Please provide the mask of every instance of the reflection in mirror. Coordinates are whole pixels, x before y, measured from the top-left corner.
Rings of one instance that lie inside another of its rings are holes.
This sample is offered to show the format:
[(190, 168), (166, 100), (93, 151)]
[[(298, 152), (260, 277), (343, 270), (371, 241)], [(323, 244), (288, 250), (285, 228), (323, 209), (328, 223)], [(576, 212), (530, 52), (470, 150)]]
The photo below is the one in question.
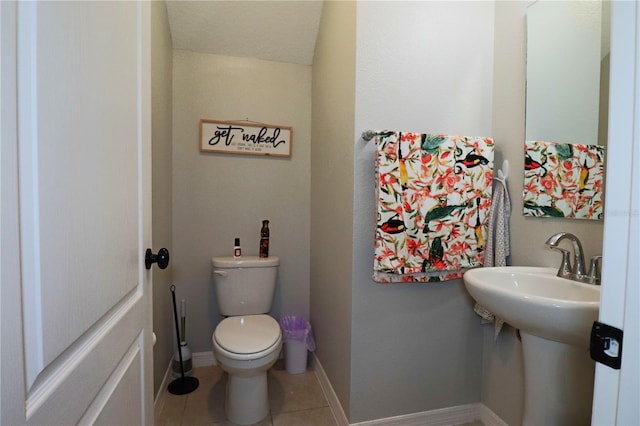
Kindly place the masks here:
[(603, 205), (603, 192), (604, 182), (603, 161), (604, 147), (598, 145), (570, 144), (536, 141), (526, 141), (525, 146), (524, 211), (524, 215), (540, 217), (557, 217), (583, 219), (602, 219), (604, 210)]
[(527, 69), (524, 216), (603, 219), (604, 147), (606, 143), (608, 99), (609, 23), (609, 1), (551, 1), (539, 0), (527, 9)]

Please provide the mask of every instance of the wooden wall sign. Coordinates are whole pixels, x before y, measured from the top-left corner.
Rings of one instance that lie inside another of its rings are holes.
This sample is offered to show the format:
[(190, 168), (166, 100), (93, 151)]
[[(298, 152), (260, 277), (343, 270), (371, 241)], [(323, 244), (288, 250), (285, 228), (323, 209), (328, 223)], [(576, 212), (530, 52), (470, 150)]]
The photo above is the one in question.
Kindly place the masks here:
[(223, 121), (200, 119), (200, 151), (238, 154), (263, 155), (287, 157), (291, 157), (292, 133), (292, 128), (287, 126), (281, 126), (259, 123), (236, 121)]

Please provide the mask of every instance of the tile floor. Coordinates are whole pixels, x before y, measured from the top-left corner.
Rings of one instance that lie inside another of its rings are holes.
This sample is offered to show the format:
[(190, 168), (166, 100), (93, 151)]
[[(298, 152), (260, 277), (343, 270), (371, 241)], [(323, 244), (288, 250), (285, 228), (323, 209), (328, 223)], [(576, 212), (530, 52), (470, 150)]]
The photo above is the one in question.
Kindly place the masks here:
[[(303, 374), (291, 375), (286, 372), (283, 360), (279, 360), (269, 372), (269, 390), (271, 413), (256, 426), (338, 426), (314, 372), (309, 369)], [(155, 422), (155, 426), (235, 426), (226, 419), (224, 412), (224, 400), (226, 381), (226, 374), (217, 366), (194, 368), (194, 374), (199, 380), (199, 388), (190, 394), (177, 396), (167, 393), (165, 403), (159, 417)], [(459, 426), (483, 426), (482, 422), (473, 422)]]
[[(271, 412), (258, 426), (337, 426), (336, 422), (314, 372), (309, 369), (303, 374), (291, 375), (286, 372), (283, 360), (279, 360), (269, 372), (269, 391)], [(178, 396), (167, 393), (164, 406), (159, 417), (155, 422), (155, 426), (189, 426), (193, 425), (222, 426), (232, 426), (233, 424), (226, 420), (224, 412), (224, 400), (226, 381), (226, 376), (218, 366), (194, 368), (194, 375), (200, 380), (199, 388), (190, 394)]]

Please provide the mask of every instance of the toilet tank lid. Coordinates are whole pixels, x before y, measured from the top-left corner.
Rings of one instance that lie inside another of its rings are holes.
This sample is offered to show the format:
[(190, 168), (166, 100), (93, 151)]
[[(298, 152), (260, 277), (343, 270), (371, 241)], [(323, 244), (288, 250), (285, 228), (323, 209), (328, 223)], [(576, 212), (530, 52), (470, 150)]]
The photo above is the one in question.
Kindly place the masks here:
[(243, 256), (239, 259), (232, 257), (213, 257), (211, 262), (213, 267), (220, 268), (247, 268), (270, 267), (279, 266), (279, 258), (276, 256), (270, 256), (266, 258), (262, 258), (257, 256)]

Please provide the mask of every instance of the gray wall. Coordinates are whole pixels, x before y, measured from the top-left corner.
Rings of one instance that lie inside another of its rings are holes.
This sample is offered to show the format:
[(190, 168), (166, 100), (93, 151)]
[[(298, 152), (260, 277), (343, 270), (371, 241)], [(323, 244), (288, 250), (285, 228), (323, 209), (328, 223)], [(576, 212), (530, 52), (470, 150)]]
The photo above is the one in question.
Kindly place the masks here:
[[(310, 176), (311, 66), (173, 50), (173, 273), (177, 298), (187, 300), (187, 339), (192, 352), (211, 352), (211, 335), (220, 319), (211, 281), (211, 257), (232, 255), (234, 237), (240, 237), (244, 255), (258, 255), (260, 220), (270, 219), (270, 254), (281, 257), (275, 300), (271, 313), (276, 319), (283, 315), (309, 316)], [(199, 152), (199, 122), (201, 118), (223, 120), (250, 120), (293, 127), (292, 157), (288, 158)]]
[(355, 75), (355, 2), (325, 2), (315, 52), (313, 69), (312, 134), (311, 191), (311, 320), (317, 343), (317, 354), (348, 417), (349, 413), (351, 386), (351, 364), (357, 361), (352, 358), (351, 348), (352, 296), (352, 258), (354, 217), (353, 212), (353, 182)]
[[(351, 422), (355, 422), (478, 402), (481, 394), (482, 331), (479, 319), (473, 312), (471, 299), (460, 280), (428, 284), (379, 284), (371, 281), (375, 222), (375, 199), (373, 189), (374, 165), (374, 142), (356, 141), (354, 200), (354, 245)], [(391, 129), (484, 136), (491, 136), (491, 110), (493, 55), (493, 4), (484, 2), (469, 3), (449, 2), (364, 2), (358, 4), (355, 139), (366, 129)]]
[[(543, 234), (528, 234), (523, 230), (515, 230), (514, 226), (524, 226), (522, 212), (523, 167), (524, 163), (523, 148), (524, 143), (525, 101), (525, 13), (528, 2), (497, 2), (495, 13), (493, 131), (496, 139), (500, 144), (498, 168), (504, 159), (508, 159), (512, 167), (508, 181), (513, 210), (511, 218), (512, 234), (512, 253), (518, 262), (524, 262), (527, 244), (521, 238), (541, 239)], [(523, 388), (524, 384), (523, 371), (522, 346), (515, 333), (514, 329), (505, 324), (497, 339), (494, 339), (494, 324), (486, 324), (483, 332), (482, 402), (510, 425), (517, 425), (521, 423), (523, 408)], [(542, 222), (546, 219), (536, 219)]]
[[(484, 30), (493, 26), (493, 7), (481, 4), (470, 9), (445, 3), (380, 2), (358, 3), (350, 3), (330, 2), (325, 4), (314, 63), (313, 98), (312, 197), (312, 319), (318, 342), (317, 354), (331, 381), (350, 421), (355, 422), (477, 402), (481, 395), (482, 327), (472, 310), (472, 302), (460, 280), (440, 284), (402, 285), (381, 285), (371, 281), (374, 230), (373, 167), (373, 144), (358, 140), (361, 131), (368, 129), (391, 128), (484, 135), (491, 135), (492, 33)], [(473, 29), (448, 43), (442, 43), (441, 32), (462, 20)], [(468, 67), (430, 67), (430, 60), (447, 60), (464, 57), (466, 52), (474, 58)], [(447, 94), (458, 93), (461, 104), (449, 103)], [(479, 38), (473, 30), (485, 34)]]
[[(152, 227), (154, 252), (163, 246), (172, 250), (172, 145), (172, 51), (171, 39), (165, 2), (151, 2), (151, 49), (152, 119)], [(169, 287), (172, 274), (172, 265), (164, 270), (153, 268), (153, 327), (157, 340), (154, 350), (154, 394), (157, 394), (171, 358), (174, 346), (174, 337)]]
[[(357, 140), (362, 130), (389, 128), (492, 136), (496, 141), (496, 165), (507, 159), (512, 163), (509, 184), (513, 205), (512, 224), (512, 258), (515, 265), (555, 265), (559, 259), (543, 245), (546, 237), (561, 230), (576, 233), (583, 241), (587, 256), (601, 252), (602, 222), (523, 218), (522, 209), (524, 121), (525, 49), (524, 39), (526, 2), (358, 2), (355, 24), (349, 18), (340, 19), (330, 13), (334, 5), (324, 11), (318, 49), (328, 30), (347, 32), (356, 24), (355, 114), (352, 141), (354, 145), (352, 292), (349, 296), (344, 279), (319, 279), (327, 264), (347, 269), (345, 255), (327, 251), (319, 225), (323, 225), (321, 204), (330, 198), (318, 192), (325, 176), (312, 172), (312, 210), (312, 266), (312, 314), (315, 329), (322, 328), (318, 355), (334, 385), (351, 422), (374, 419), (482, 401), (510, 424), (519, 424), (522, 413), (522, 349), (513, 329), (507, 326), (494, 343), (492, 325), (482, 326), (472, 310), (473, 303), (460, 280), (434, 285), (379, 285), (370, 280), (373, 246), (373, 146)], [(329, 90), (315, 80), (331, 76), (323, 59), (336, 55), (337, 45), (316, 52), (314, 67), (314, 128), (330, 131), (337, 118), (316, 114), (317, 97), (331, 96), (315, 90)], [(332, 147), (315, 147), (329, 138), (319, 131), (313, 133), (313, 165), (322, 161), (314, 157), (322, 152), (336, 160), (352, 154), (339, 145), (340, 154), (330, 154)], [(346, 334), (351, 333), (350, 367), (336, 365), (339, 359), (344, 363)], [(340, 173), (343, 184), (338, 196), (345, 211), (352, 207), (342, 199), (348, 179)], [(350, 330), (337, 320), (349, 313), (352, 318)], [(342, 74), (341, 90), (350, 90)], [(334, 296), (335, 309), (324, 308)], [(344, 386), (350, 386), (349, 397), (344, 397)], [(341, 327), (330, 335), (328, 326)], [(348, 70), (350, 61), (340, 58)], [(331, 312), (332, 320), (321, 318)]]

